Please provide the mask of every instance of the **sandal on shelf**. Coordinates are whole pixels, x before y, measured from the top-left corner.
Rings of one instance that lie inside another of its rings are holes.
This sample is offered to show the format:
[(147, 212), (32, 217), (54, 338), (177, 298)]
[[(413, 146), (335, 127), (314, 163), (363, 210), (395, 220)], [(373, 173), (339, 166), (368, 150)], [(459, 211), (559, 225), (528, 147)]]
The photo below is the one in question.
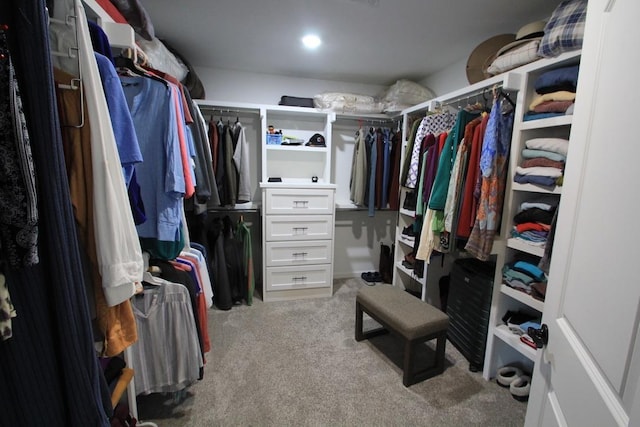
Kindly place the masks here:
[(520, 368), (513, 366), (505, 366), (497, 370), (496, 381), (498, 385), (509, 389), (513, 398), (519, 401), (527, 402), (528, 401), (530, 389), (531, 377), (525, 373)]
[(510, 391), (514, 399), (525, 402), (528, 401), (530, 391), (531, 381), (531, 377), (527, 375), (522, 375), (514, 380), (510, 385)]
[(519, 368), (512, 366), (506, 366), (501, 368), (497, 372), (496, 381), (501, 387), (509, 388), (512, 382), (519, 378), (523, 376), (523, 371)]

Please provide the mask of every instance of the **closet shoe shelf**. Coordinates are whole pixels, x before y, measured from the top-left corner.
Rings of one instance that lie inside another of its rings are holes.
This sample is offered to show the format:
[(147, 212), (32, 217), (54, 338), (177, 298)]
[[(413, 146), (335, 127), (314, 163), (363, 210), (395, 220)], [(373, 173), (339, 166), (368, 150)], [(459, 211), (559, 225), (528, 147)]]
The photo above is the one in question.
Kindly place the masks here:
[(528, 183), (524, 184), (514, 182), (511, 183), (513, 191), (528, 192), (542, 193), (551, 194), (561, 194), (562, 190), (562, 186), (556, 186), (552, 188), (549, 188)]
[(422, 283), (424, 279), (419, 277), (415, 274), (414, 270), (408, 268), (403, 265), (402, 266), (402, 262), (400, 262), (396, 264), (397, 269), (406, 274), (410, 276), (417, 281), (421, 283)]
[(398, 235), (398, 241), (410, 247), (413, 247), (415, 242), (415, 238), (410, 238), (406, 236), (402, 235), (403, 234), (399, 231), (397, 231)]
[(413, 218), (415, 217), (415, 211), (411, 210), (403, 209), (405, 208), (399, 208), (400, 214)]
[(571, 125), (572, 119), (572, 115), (568, 115), (564, 116), (554, 117), (543, 119), (532, 120), (524, 122), (520, 125), (520, 130), (540, 129), (544, 128), (562, 126), (566, 126)]
[(494, 328), (494, 335), (524, 356), (528, 358), (532, 363), (536, 358), (536, 350), (528, 346), (520, 341), (520, 337), (509, 330), (508, 326), (504, 325), (499, 325)]
[(527, 243), (520, 239), (515, 238), (511, 238), (507, 240), (507, 245), (508, 247), (519, 251), (524, 252), (540, 257), (544, 256), (544, 247), (531, 245)]
[(544, 306), (544, 302), (536, 299), (525, 293), (515, 289), (503, 284), (500, 289), (501, 293), (510, 297), (542, 313)]

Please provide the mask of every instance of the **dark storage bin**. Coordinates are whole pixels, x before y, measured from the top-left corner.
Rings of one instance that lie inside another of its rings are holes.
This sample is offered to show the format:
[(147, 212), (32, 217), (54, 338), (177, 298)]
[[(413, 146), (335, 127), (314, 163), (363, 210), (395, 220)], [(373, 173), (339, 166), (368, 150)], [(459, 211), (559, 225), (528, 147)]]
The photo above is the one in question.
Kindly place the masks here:
[(449, 292), (447, 300), (447, 313), (450, 319), (448, 334), (448, 339), (470, 363), (469, 370), (476, 372), (483, 368), (492, 296), (495, 267), (495, 263), (483, 262), (476, 259), (459, 259), (454, 262), (451, 271)]
[(313, 98), (307, 98), (288, 96), (282, 96), (279, 105), (286, 106), (292, 106), (303, 107), (314, 108), (314, 103)]

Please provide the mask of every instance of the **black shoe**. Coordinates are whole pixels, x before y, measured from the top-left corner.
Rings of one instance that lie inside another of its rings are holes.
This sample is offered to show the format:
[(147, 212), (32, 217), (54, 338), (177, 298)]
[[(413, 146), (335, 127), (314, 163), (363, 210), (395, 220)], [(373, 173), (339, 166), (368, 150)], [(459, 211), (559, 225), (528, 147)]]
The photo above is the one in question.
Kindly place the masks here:
[(405, 199), (403, 203), (403, 209), (409, 210), (411, 211), (415, 211), (416, 207), (417, 198), (416, 197), (416, 193), (414, 192), (407, 192), (405, 195)]
[(403, 228), (402, 233), (403, 235), (408, 237), (415, 238), (415, 233), (413, 225), (413, 224)]
[(364, 272), (361, 274), (361, 278), (367, 282), (369, 283), (373, 283), (382, 282), (382, 277), (380, 273), (376, 271), (377, 272)]

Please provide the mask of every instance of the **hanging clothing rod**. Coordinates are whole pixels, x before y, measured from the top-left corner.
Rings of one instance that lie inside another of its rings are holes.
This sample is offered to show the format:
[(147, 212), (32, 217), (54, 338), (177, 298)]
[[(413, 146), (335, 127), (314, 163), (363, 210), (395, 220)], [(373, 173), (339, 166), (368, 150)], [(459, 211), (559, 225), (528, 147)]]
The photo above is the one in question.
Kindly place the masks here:
[(245, 114), (260, 115), (260, 110), (246, 109), (220, 108), (212, 107), (202, 105), (198, 105), (203, 113), (220, 114), (226, 114), (230, 113), (237, 114)]
[(400, 119), (386, 118), (369, 118), (347, 117), (337, 117), (335, 122), (352, 121), (363, 124), (394, 124)]
[(472, 98), (483, 96), (483, 101), (485, 100), (490, 101), (492, 98), (492, 90), (499, 90), (503, 87), (501, 83), (499, 84), (495, 84), (473, 92), (444, 101), (439, 102), (441, 106), (447, 106), (460, 103), (462, 101), (467, 101)]

